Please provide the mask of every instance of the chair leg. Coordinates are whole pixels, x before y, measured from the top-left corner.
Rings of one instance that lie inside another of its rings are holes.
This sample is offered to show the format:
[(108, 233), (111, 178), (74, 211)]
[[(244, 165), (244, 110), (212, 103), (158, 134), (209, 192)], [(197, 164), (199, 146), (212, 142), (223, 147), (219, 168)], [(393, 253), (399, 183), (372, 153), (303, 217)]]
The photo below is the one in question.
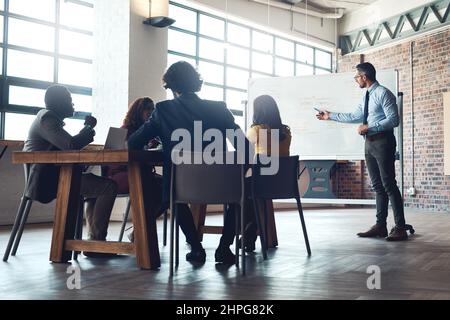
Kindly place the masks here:
[[(79, 210), (77, 215), (75, 237), (76, 240), (81, 240), (82, 238), (83, 227), (84, 209), (84, 202), (82, 199), (80, 202)], [(82, 252), (78, 251), (74, 251), (73, 254), (73, 260), (76, 261), (78, 260), (78, 255)]]
[(175, 267), (178, 268), (179, 264), (179, 229), (180, 231), (178, 216), (177, 216), (175, 220)]
[(168, 211), (167, 209), (164, 213), (163, 232), (163, 246), (166, 246), (167, 244), (167, 231), (168, 215)]
[(5, 251), (3, 259), (4, 262), (7, 262), (8, 259), (11, 251), (11, 249), (17, 234), (17, 232), (21, 223), (24, 211), (27, 203), (28, 203), (28, 199), (23, 196), (21, 200), (17, 214), (15, 220), (11, 233), (6, 250)]
[(241, 235), (242, 243), (241, 247), (242, 253), (241, 259), (242, 269), (242, 273), (245, 277), (246, 273), (246, 254), (244, 246), (245, 240), (244, 227), (245, 229), (244, 220), (244, 209), (245, 201), (242, 200), (240, 204), (241, 208), (240, 212), (241, 226)]
[(176, 210), (174, 209), (175, 205), (172, 205), (171, 208), (171, 221), (170, 244), (170, 256), (169, 260), (170, 268), (170, 277), (172, 277), (174, 273), (174, 250), (174, 231)]
[(311, 256), (311, 251), (308, 237), (307, 232), (306, 226), (303, 213), (300, 197), (297, 197), (296, 200), (299, 213), (302, 225), (303, 232), (305, 241), (306, 249), (307, 247), (308, 256)]
[(13, 256), (15, 256), (17, 252), (26, 223), (27, 222), (32, 203), (32, 199), (28, 199), (25, 208), (21, 222), (14, 244), (11, 254)]
[(263, 230), (261, 223), (259, 211), (258, 200), (254, 198), (253, 199), (253, 200), (255, 215), (256, 218), (257, 228), (260, 232), (260, 240), (262, 251), (263, 256), (264, 260), (267, 260), (267, 244), (265, 231), (264, 233)]
[(240, 230), (239, 219), (239, 215), (236, 209), (238, 208), (235, 206), (234, 205), (233, 210), (235, 214), (235, 238), (236, 236), (235, 245), (235, 263), (237, 268), (239, 268), (239, 255), (240, 251), (239, 240)]
[(130, 198), (128, 198), (126, 210), (125, 210), (122, 224), (120, 232), (118, 241), (121, 242), (122, 242), (124, 233), (128, 219), (129, 214), (130, 210), (130, 204), (131, 206)]

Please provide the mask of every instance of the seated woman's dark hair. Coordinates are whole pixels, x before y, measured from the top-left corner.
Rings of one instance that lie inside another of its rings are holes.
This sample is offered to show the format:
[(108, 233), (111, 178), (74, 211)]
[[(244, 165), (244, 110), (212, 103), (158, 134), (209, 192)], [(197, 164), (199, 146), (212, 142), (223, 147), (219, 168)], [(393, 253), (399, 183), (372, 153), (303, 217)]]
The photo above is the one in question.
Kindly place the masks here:
[(163, 76), (163, 80), (165, 84), (164, 87), (178, 93), (191, 93), (200, 92), (203, 82), (200, 75), (193, 66), (188, 63), (184, 61), (180, 61), (171, 65)]
[(271, 96), (267, 95), (261, 95), (254, 100), (253, 126), (262, 125), (266, 125), (273, 129), (278, 129), (280, 133), (280, 141), (286, 137), (285, 132), (284, 132), (287, 126), (283, 125), (278, 107), (276, 102)]
[(127, 113), (123, 124), (126, 129), (128, 129), (128, 136), (133, 133), (143, 125), (145, 121), (142, 117), (144, 111), (148, 111), (152, 113), (154, 109), (154, 103), (152, 99), (148, 97), (143, 97), (136, 100), (131, 104)]

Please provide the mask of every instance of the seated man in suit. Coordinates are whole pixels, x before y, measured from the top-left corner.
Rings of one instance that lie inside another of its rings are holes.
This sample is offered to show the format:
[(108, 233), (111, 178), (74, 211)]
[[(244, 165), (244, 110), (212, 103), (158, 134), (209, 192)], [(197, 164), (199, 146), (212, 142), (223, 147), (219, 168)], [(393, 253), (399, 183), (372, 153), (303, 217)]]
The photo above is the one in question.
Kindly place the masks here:
[[(46, 109), (40, 111), (32, 124), (23, 151), (76, 150), (80, 150), (93, 141), (95, 133), (93, 129), (96, 123), (95, 118), (90, 117), (86, 121), (85, 126), (76, 136), (71, 136), (64, 128), (64, 119), (73, 116), (74, 111), (71, 94), (65, 86), (54, 85), (48, 88), (45, 95)], [(87, 201), (86, 215), (89, 228), (89, 240), (105, 241), (111, 213), (117, 193), (117, 186), (114, 181), (91, 174), (83, 174), (81, 182), (81, 194)], [(48, 164), (35, 164), (30, 167), (27, 191), (27, 196), (42, 203), (48, 203), (56, 198), (59, 174), (59, 167)], [(85, 256), (96, 257), (106, 257), (110, 254), (84, 252)]]
[[(171, 137), (173, 132), (178, 129), (186, 129), (190, 134), (192, 139), (198, 139), (199, 137), (194, 138), (194, 122), (199, 121), (202, 125), (202, 138), (205, 131), (209, 129), (218, 129), (224, 138), (223, 145), (226, 146), (226, 130), (231, 129), (241, 133), (242, 138), (246, 145), (246, 151), (249, 147), (249, 143), (244, 134), (234, 120), (233, 116), (224, 102), (202, 100), (195, 94), (201, 90), (203, 82), (195, 69), (188, 62), (181, 61), (172, 65), (163, 76), (163, 80), (166, 89), (172, 89), (175, 99), (158, 103), (150, 119), (129, 138), (128, 143), (129, 149), (141, 149), (152, 139), (158, 136), (162, 142), (164, 156), (163, 177), (163, 206), (168, 207), (170, 196), (171, 154), (178, 141), (172, 141)], [(205, 262), (206, 254), (198, 238), (191, 211), (187, 205), (181, 205), (178, 211), (179, 224), (189, 243), (192, 251), (185, 256), (188, 261)], [(234, 213), (231, 209), (225, 216), (223, 234), (215, 254), (216, 263), (234, 264), (235, 256), (229, 248), (234, 239), (235, 222)], [(198, 152), (203, 150), (207, 144), (203, 143), (202, 150), (191, 150)], [(194, 143), (190, 144), (195, 147)]]

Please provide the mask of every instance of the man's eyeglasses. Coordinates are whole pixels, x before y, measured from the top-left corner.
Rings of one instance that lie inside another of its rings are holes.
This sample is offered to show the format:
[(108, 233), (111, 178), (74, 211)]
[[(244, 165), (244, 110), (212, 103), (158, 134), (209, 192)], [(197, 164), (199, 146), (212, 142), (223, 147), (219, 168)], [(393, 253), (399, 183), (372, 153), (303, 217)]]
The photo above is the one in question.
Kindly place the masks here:
[(363, 75), (356, 75), (354, 78), (354, 80), (357, 80), (359, 78), (365, 76)]

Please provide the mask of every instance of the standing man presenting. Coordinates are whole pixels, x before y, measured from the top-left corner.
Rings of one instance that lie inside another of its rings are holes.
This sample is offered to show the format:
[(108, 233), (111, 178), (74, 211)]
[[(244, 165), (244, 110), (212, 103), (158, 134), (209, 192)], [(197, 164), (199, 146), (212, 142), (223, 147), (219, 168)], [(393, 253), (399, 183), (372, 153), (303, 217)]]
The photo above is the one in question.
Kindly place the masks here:
[[(389, 241), (402, 241), (408, 238), (405, 226), (404, 210), (402, 197), (395, 178), (395, 163), (396, 141), (393, 131), (399, 124), (399, 113), (395, 95), (386, 88), (380, 85), (376, 79), (376, 71), (373, 65), (369, 63), (363, 63), (356, 66), (357, 72), (354, 78), (362, 90), (367, 89), (364, 99), (353, 113), (334, 113), (322, 110), (316, 117), (320, 120), (330, 120), (347, 123), (362, 123), (358, 128), (358, 133), (365, 138), (365, 158), (373, 188), (376, 194), (377, 223), (366, 232), (358, 233), (358, 237), (385, 237)], [(388, 206), (390, 200), (392, 206), (396, 225), (388, 235), (387, 226)]]

